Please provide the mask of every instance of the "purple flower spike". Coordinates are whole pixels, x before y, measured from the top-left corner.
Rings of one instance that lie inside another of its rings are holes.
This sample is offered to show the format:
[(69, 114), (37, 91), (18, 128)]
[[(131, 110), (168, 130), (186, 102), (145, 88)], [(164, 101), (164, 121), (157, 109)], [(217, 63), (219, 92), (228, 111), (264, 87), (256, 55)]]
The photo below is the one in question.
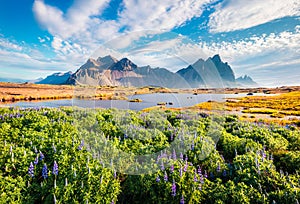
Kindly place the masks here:
[(157, 175), (156, 182), (160, 182), (160, 177), (158, 176)]
[(39, 158), (41, 162), (45, 157), (44, 154), (40, 151), (40, 157)]
[(28, 173), (30, 177), (34, 177), (34, 167), (31, 161), (29, 168), (28, 169)]
[(227, 173), (225, 169), (223, 172), (223, 176), (226, 177)]
[(202, 173), (201, 167), (199, 167), (197, 171), (200, 176)]
[(84, 145), (84, 140), (81, 140), (81, 142), (79, 146), (78, 145), (78, 150), (82, 150), (82, 149)]
[(220, 162), (219, 164), (218, 162), (217, 171), (217, 172), (221, 172)]
[(170, 173), (173, 173), (174, 171), (174, 165), (171, 165), (170, 169)]
[(45, 180), (48, 176), (48, 169), (46, 164), (44, 164), (42, 171), (42, 176)]
[(174, 198), (176, 195), (176, 184), (174, 180), (173, 181), (171, 189), (171, 194)]
[(39, 157), (37, 155), (34, 161), (34, 164), (37, 165), (38, 163), (38, 159)]
[(183, 155), (184, 154), (180, 153), (180, 158), (183, 162), (184, 158)]
[(188, 167), (188, 162), (186, 160), (186, 163), (184, 167), (183, 171), (186, 172)]
[(185, 203), (184, 200), (184, 196), (182, 194), (182, 197), (180, 201), (180, 204), (184, 204)]
[(165, 171), (164, 177), (164, 181), (168, 182), (166, 181), (168, 181), (168, 176), (166, 172)]
[(57, 176), (58, 174), (58, 165), (56, 161), (54, 161), (53, 169), (52, 173)]
[(172, 156), (175, 161), (177, 158), (175, 148), (173, 151), (173, 155)]

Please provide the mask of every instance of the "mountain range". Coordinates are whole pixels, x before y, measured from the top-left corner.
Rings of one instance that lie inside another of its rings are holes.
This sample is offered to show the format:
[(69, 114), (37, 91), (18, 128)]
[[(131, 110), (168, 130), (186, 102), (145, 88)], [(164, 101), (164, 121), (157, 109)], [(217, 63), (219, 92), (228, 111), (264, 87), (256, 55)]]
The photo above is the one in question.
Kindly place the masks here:
[(171, 88), (196, 88), (225, 87), (256, 87), (259, 85), (246, 75), (236, 79), (233, 71), (228, 63), (222, 61), (220, 56), (217, 55), (210, 57), (206, 60), (200, 59), (185, 68), (181, 69), (174, 73), (165, 68), (153, 68), (148, 65), (139, 67), (126, 57), (119, 60), (109, 55), (104, 57), (100, 57), (96, 59), (90, 58), (74, 73), (70, 72), (62, 73), (55, 73), (41, 80), (31, 81), (38, 84), (53, 84), (57, 85), (64, 84), (74, 85), (113, 86), (132, 86), (136, 87), (149, 86), (155, 86)]

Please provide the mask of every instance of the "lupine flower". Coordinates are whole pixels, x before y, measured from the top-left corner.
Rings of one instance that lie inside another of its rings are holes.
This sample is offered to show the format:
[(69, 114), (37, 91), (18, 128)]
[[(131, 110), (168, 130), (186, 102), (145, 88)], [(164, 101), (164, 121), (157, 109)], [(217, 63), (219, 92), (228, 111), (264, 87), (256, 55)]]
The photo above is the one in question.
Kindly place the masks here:
[(203, 184), (204, 182), (203, 175), (201, 173), (200, 179), (200, 183)]
[(168, 176), (166, 172), (165, 171), (164, 177), (164, 181), (168, 182), (166, 181), (168, 181)]
[(174, 160), (178, 159), (177, 158), (175, 148), (173, 151), (173, 155), (172, 155)]
[(39, 158), (41, 162), (44, 158), (44, 155), (40, 150), (40, 157)]
[(194, 177), (194, 182), (197, 182), (198, 181), (196, 171)]
[(208, 176), (206, 171), (205, 169), (204, 177), (207, 178)]
[(225, 169), (223, 172), (223, 176), (226, 177), (227, 173)]
[(180, 154), (180, 159), (183, 160), (184, 160), (183, 154), (181, 152)]
[(200, 165), (197, 171), (199, 175), (202, 175), (202, 171)]
[(58, 165), (56, 161), (54, 161), (53, 169), (52, 173), (57, 176), (58, 174)]
[(38, 157), (37, 155), (34, 161), (34, 164), (37, 165), (38, 163)]
[(182, 176), (182, 166), (179, 170), (180, 176), (181, 178)]
[(165, 169), (163, 161), (161, 164), (161, 170), (164, 171)]
[(29, 168), (28, 169), (28, 173), (30, 177), (34, 177), (34, 167), (31, 161)]
[(183, 169), (184, 172), (186, 172), (188, 167), (188, 162), (186, 160), (186, 163)]
[(184, 204), (184, 196), (182, 194), (182, 197), (180, 201), (180, 204)]
[(81, 142), (79, 146), (78, 145), (78, 150), (82, 150), (82, 149), (84, 145), (84, 140), (81, 140)]
[(170, 173), (173, 173), (174, 171), (174, 165), (171, 165), (170, 169)]
[(45, 163), (42, 170), (42, 176), (45, 180), (48, 176), (48, 171), (47, 166)]
[(160, 182), (160, 177), (158, 176), (157, 175), (156, 182)]
[(194, 142), (193, 140), (191, 147), (191, 150), (194, 151), (194, 146), (195, 148)]
[(201, 192), (202, 188), (202, 184), (199, 184), (198, 190), (199, 189)]
[(173, 181), (171, 189), (171, 194), (174, 198), (176, 195), (176, 184), (174, 180)]
[(221, 172), (220, 162), (219, 164), (218, 162), (217, 170), (215, 171), (220, 172)]

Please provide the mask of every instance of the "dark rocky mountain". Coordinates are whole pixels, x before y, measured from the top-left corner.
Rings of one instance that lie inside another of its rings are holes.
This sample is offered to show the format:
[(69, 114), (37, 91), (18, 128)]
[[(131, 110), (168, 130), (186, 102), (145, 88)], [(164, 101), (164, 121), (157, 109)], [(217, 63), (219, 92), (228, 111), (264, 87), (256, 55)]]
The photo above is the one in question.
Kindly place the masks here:
[(258, 87), (259, 85), (254, 81), (253, 80), (250, 76), (246, 75), (242, 76), (236, 79), (236, 81), (239, 86), (246, 87)]
[(237, 85), (233, 71), (227, 62), (223, 63), (219, 55), (216, 55), (211, 58), (211, 57), (206, 60), (200, 59), (193, 64), (174, 73), (164, 68), (152, 68), (149, 66), (139, 67), (127, 58), (124, 58), (119, 61), (111, 56), (100, 57), (96, 60), (91, 58), (84, 64), (73, 74), (69, 78), (65, 80), (65, 83), (74, 85), (79, 84), (84, 85), (105, 86), (103, 85), (116, 86), (133, 86), (137, 87), (146, 86), (158, 86), (170, 88), (191, 88), (214, 87), (236, 87)]
[(58, 85), (65, 84), (68, 79), (69, 79), (72, 74), (72, 72), (70, 71), (65, 73), (58, 72), (60, 73), (55, 73), (46, 77), (46, 78), (36, 82), (34, 83), (38, 84), (49, 84)]
[(202, 86), (207, 87), (215, 87), (234, 86), (235, 82), (235, 77), (233, 71), (226, 61), (226, 63), (222, 62), (222, 61), (219, 55), (215, 55), (215, 56), (208, 58), (205, 62), (203, 59), (199, 59), (198, 61), (191, 65), (190, 65), (186, 68), (182, 69), (176, 72), (182, 77), (182, 78), (186, 80), (189, 85), (193, 88), (197, 88)]

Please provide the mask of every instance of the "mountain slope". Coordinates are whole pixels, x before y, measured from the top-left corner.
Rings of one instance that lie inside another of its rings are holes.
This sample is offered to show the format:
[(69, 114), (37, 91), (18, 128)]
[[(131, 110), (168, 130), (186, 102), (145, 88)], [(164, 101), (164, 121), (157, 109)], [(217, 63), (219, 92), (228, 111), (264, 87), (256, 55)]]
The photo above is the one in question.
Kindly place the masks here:
[(37, 82), (34, 83), (39, 84), (49, 84), (58, 85), (65, 84), (68, 79), (69, 79), (72, 74), (71, 70), (70, 72), (63, 73), (59, 72), (60, 73), (55, 73), (46, 77), (46, 78), (41, 80)]
[(250, 76), (246, 75), (242, 76), (236, 79), (236, 81), (240, 86), (247, 87), (258, 87), (259, 85), (254, 81), (253, 80)]

